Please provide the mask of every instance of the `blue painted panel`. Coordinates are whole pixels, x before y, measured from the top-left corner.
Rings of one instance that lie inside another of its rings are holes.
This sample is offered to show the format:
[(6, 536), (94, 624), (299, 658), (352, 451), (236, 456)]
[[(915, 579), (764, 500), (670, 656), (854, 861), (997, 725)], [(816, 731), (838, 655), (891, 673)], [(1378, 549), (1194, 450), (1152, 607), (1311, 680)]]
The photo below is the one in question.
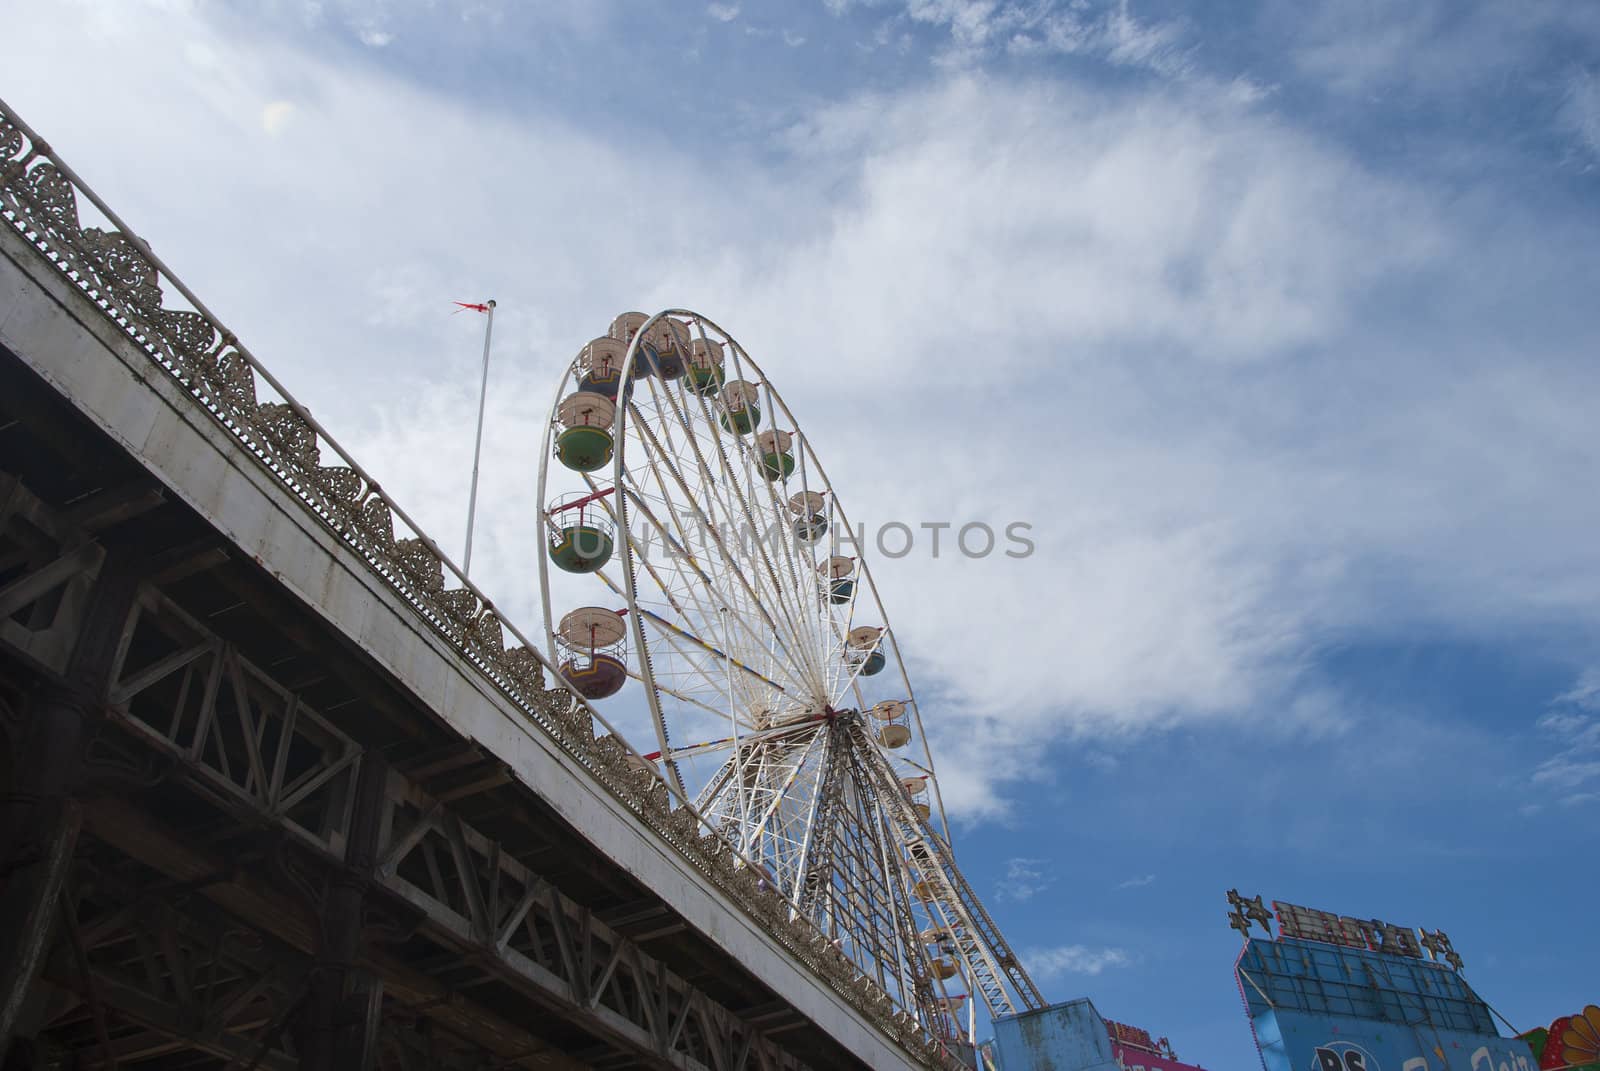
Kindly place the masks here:
[(1239, 960), (1240, 986), (1253, 1016), (1268, 1007), (1397, 1023), (1426, 1022), (1438, 1026), (1493, 1036), (1497, 1033), (1489, 1010), (1457, 973), (1444, 965), (1401, 956), (1296, 939), (1256, 939), (1251, 940)]
[(1499, 1037), (1488, 1008), (1459, 974), (1443, 965), (1396, 955), (1294, 939), (1252, 939), (1238, 962), (1238, 978), (1267, 1071), (1537, 1071), (1530, 1047), (1521, 1041)]
[(1266, 1071), (1537, 1071), (1530, 1047), (1519, 1040), (1434, 1027), (1424, 1024), (1411, 1026), (1345, 1017), (1316, 1016), (1292, 1011), (1267, 1012), (1254, 1020)]
[(994, 1052), (999, 1071), (1118, 1071), (1105, 1022), (1087, 998), (1081, 998), (1051, 1006), (995, 1020)]

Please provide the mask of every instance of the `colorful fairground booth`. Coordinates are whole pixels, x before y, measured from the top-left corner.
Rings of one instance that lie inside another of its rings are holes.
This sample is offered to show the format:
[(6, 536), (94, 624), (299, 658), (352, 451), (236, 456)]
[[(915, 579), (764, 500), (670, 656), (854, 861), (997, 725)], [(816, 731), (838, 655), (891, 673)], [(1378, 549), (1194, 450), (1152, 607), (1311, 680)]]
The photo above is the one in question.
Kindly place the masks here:
[(1519, 1035), (1533, 1050), (1539, 1071), (1600, 1071), (1600, 1006), (1589, 1004), (1580, 1012), (1556, 1018), (1548, 1027), (1540, 1027)]

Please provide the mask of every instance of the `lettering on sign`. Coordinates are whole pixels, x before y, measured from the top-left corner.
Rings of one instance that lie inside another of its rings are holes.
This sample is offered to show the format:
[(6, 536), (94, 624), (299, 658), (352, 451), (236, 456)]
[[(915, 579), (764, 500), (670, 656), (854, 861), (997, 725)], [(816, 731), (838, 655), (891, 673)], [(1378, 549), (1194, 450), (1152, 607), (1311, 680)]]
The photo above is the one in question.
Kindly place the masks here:
[(1536, 1071), (1531, 1059), (1519, 1053), (1513, 1054), (1501, 1053), (1497, 1058), (1486, 1045), (1473, 1052), (1470, 1063), (1472, 1071)]
[(1311, 1071), (1382, 1071), (1377, 1062), (1368, 1052), (1353, 1044), (1341, 1042), (1319, 1047), (1314, 1050), (1314, 1065)]
[(1107, 1028), (1112, 1040), (1144, 1049), (1153, 1053), (1159, 1051), (1155, 1042), (1147, 1030), (1111, 1020), (1105, 1020)]
[(1417, 930), (1374, 919), (1361, 919), (1274, 900), (1270, 912), (1263, 907), (1260, 897), (1246, 898), (1233, 889), (1227, 895), (1230, 906), (1229, 924), (1248, 940), (1257, 922), (1271, 936), (1271, 919), (1275, 916), (1279, 924), (1278, 937), (1307, 940), (1387, 954), (1446, 963), (1458, 970), (1464, 965), (1444, 931)]

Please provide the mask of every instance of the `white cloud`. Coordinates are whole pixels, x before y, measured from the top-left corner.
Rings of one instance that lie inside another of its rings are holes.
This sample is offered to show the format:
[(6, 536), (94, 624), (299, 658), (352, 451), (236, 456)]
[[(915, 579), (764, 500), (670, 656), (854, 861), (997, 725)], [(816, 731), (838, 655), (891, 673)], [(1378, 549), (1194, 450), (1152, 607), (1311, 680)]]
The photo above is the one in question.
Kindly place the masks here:
[(1531, 776), (1532, 784), (1567, 807), (1580, 806), (1600, 797), (1600, 793), (1587, 786), (1600, 781), (1600, 670), (1590, 669), (1583, 673), (1573, 688), (1554, 699), (1549, 710), (1538, 719), (1535, 726), (1547, 740), (1551, 741), (1553, 753), (1539, 764)]
[(392, 43), (395, 36), (389, 32), (374, 28), (366, 28), (358, 31), (358, 36), (362, 43), (372, 48), (382, 48)]
[(730, 22), (737, 18), (741, 9), (739, 3), (710, 3), (706, 9), (706, 14), (717, 21)]
[[(1032, 4), (1001, 3), (996, 0), (904, 0), (904, 15), (912, 22), (949, 30), (950, 47), (937, 58), (941, 66), (967, 68), (1001, 51), (1017, 55), (1053, 54), (1091, 56), (1116, 66), (1147, 69), (1166, 76), (1183, 76), (1191, 71), (1189, 30), (1178, 20), (1147, 21), (1137, 16), (1129, 0), (1045, 0)], [(829, 4), (837, 13), (846, 5)]]
[(1503, 4), (1490, 0), (1424, 0), (1402, 5), (1375, 3), (1370, 0), (1337, 0), (1310, 11), (1294, 2), (1267, 6), (1269, 24), (1287, 33), (1291, 60), (1301, 72), (1339, 93), (1379, 100), (1396, 88), (1431, 93), (1455, 94), (1477, 86), (1501, 94), (1507, 81), (1542, 63), (1552, 42), (1580, 51), (1600, 45), (1600, 14), (1593, 5), (1552, 3)]
[(261, 126), (270, 135), (276, 136), (282, 132), (294, 115), (295, 107), (291, 101), (277, 100), (264, 105), (261, 110)]
[(1145, 887), (1154, 883), (1157, 877), (1153, 874), (1148, 874), (1140, 876), (1134, 877), (1121, 881), (1116, 887), (1117, 890), (1121, 890)]
[(998, 884), (996, 894), (997, 900), (1021, 902), (1029, 900), (1052, 884), (1044, 869), (1048, 860), (1018, 857), (1007, 860), (1004, 878)]
[[(1600, 712), (1600, 669), (1589, 669), (1581, 673), (1573, 688), (1557, 697), (1553, 702), (1558, 706), (1569, 706), (1589, 711)], [(1565, 715), (1558, 711), (1546, 717), (1571, 717), (1570, 713)]]
[(1580, 143), (1596, 162), (1600, 162), (1600, 76), (1588, 71), (1577, 74), (1573, 77), (1563, 109), (1563, 116)]
[[(266, 39), (244, 43), (197, 19), (111, 14), (117, 32), (84, 31), (36, 10), (10, 20), (15, 103), (446, 546), (458, 546), (476, 401), (477, 323), (448, 316), (450, 300), (500, 300), (474, 573), (526, 632), (538, 630), (532, 518), (538, 432), (559, 367), (622, 308), (698, 307), (732, 328), (787, 394), (858, 520), (1032, 522), (1038, 552), (1025, 559), (915, 556), (874, 565), (939, 755), (944, 802), (962, 817), (1007, 818), (1018, 785), (1054, 778), (1047, 745), (1220, 720), (1335, 734), (1347, 724), (1336, 694), (1304, 694), (1303, 669), (1322, 645), (1356, 634), (1502, 635), (1524, 622), (1600, 624), (1599, 506), (1580, 493), (1600, 463), (1592, 422), (1594, 339), (1561, 319), (1594, 257), (1582, 225), (1471, 205), (1363, 168), (1341, 149), (1216, 85), (1105, 94), (1077, 83), (953, 76), (905, 93), (845, 96), (797, 123), (782, 145), (704, 147), (646, 130), (630, 145), (538, 108), (500, 112)], [(126, 94), (158, 127), (103, 123), (103, 101)], [(292, 93), (298, 107), (281, 140), (265, 136), (261, 108)], [(922, 6), (927, 17), (964, 18), (989, 48), (1005, 42), (953, 7)], [(122, 63), (132, 53), (162, 73), (128, 88)], [(595, 599), (594, 590), (565, 587), (552, 600)], [(56, 56), (81, 64), (61, 79)]]
[(1033, 977), (1045, 982), (1070, 974), (1096, 976), (1109, 969), (1131, 966), (1134, 960), (1124, 949), (1113, 947), (1091, 947), (1078, 944), (1029, 949), (1022, 957)]

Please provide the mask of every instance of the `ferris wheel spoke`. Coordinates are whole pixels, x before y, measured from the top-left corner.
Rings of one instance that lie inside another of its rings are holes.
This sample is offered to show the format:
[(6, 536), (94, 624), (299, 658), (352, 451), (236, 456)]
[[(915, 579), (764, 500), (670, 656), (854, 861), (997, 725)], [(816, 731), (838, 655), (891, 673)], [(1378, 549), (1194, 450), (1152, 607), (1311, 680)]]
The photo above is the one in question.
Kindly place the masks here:
[[(653, 681), (648, 680), (636, 670), (629, 669), (626, 674), (632, 679), (648, 686), (653, 686), (680, 701), (699, 708), (704, 711), (718, 717), (723, 716), (723, 712), (687, 694), (657, 680)], [(689, 753), (695, 752), (698, 745), (688, 747), (675, 747), (663, 752), (658, 752), (656, 757), (668, 757), (675, 759)]]
[[(704, 396), (698, 396), (699, 407), (723, 476), (721, 481), (712, 473), (698, 442), (692, 443), (696, 463), (704, 478), (712, 484), (721, 487), (724, 481), (732, 490), (732, 500), (725, 491), (720, 493), (720, 499), (731, 514), (729, 519), (737, 521), (750, 536), (750, 544), (764, 569), (755, 570), (788, 620), (795, 647), (807, 655), (804, 665), (820, 681), (820, 676), (809, 646), (804, 645), (806, 635), (793, 618), (793, 606), (767, 556), (765, 547), (769, 540), (763, 538), (763, 530), (728, 459), (723, 437), (718, 431), (720, 420), (713, 420), (709, 406)], [(743, 474), (747, 483), (754, 478), (748, 463), (748, 451), (740, 436), (735, 436), (734, 448), (743, 463)], [(683, 409), (669, 391), (668, 401), (683, 421)], [(769, 524), (767, 532), (775, 526)]]
[(692, 644), (700, 650), (718, 658), (733, 668), (784, 694), (789, 694), (789, 689), (749, 666), (727, 654), (712, 644), (690, 633), (648, 610), (641, 610), (645, 616), (664, 631), (668, 638), (682, 640)]
[[(689, 554), (680, 548), (681, 557), (689, 563), (701, 584), (685, 583), (676, 593), (645, 553), (634, 558), (641, 565), (680, 620), (720, 624), (727, 615), (721, 614), (721, 607), (707, 604), (705, 600), (708, 592), (714, 595), (725, 595)], [(661, 616), (652, 614), (652, 618), (660, 625), (690, 636), (714, 654), (731, 661), (747, 672), (755, 672), (715, 646), (677, 627)], [(639, 496), (630, 497), (650, 525), (666, 540), (674, 540), (673, 535)], [(734, 623), (743, 627), (751, 644), (758, 644), (761, 640), (750, 628), (743, 615), (734, 615)], [(697, 603), (697, 612), (693, 612), (680, 600), (683, 595)], [(738, 647), (736, 639), (732, 634), (723, 636), (723, 642)], [(803, 688), (806, 682), (794, 679), (793, 684)], [(783, 687), (763, 677), (776, 687)]]
[[(682, 619), (688, 620), (691, 616), (684, 604), (679, 601), (671, 587), (661, 576), (659, 572), (649, 560), (647, 556), (641, 556), (639, 560), (644, 567), (647, 574), (659, 589), (666, 604)], [(604, 583), (619, 595), (625, 595), (621, 587), (609, 578), (603, 569), (596, 571)], [(699, 590), (691, 585), (686, 587), (686, 593), (692, 598), (698, 598)], [(666, 620), (658, 615), (651, 615), (659, 622), (667, 624)], [(611, 510), (608, 502), (607, 509), (615, 521), (616, 514)], [(715, 683), (707, 677), (706, 681), (715, 687)], [(654, 521), (648, 510), (643, 512)]]
[[(795, 532), (796, 538), (785, 538), (782, 542), (796, 592), (815, 596), (804, 601), (812, 608), (807, 620), (819, 638), (824, 635), (829, 614), (814, 572), (816, 564)], [(796, 420), (768, 381), (763, 379), (762, 388), (766, 395), (768, 409), (773, 415), (775, 453), (784, 454), (784, 435), (788, 436), (799, 447), (793, 451), (798, 460), (797, 468), (803, 501), (809, 501), (810, 489), (807, 459), (811, 452), (809, 441), (800, 431)], [(777, 516), (788, 518), (789, 501), (779, 501), (779, 481), (766, 481), (769, 502)], [(749, 358), (737, 344), (734, 348), (736, 366)], [(778, 429), (777, 418), (781, 412), (792, 431)]]
[[(711, 654), (781, 693), (786, 691), (780, 684), (731, 658), (715, 647), (677, 627), (661, 616), (642, 607), (639, 612), (662, 630), (663, 639), (675, 646), (678, 639), (691, 641), (703, 652)], [(727, 717), (727, 712), (704, 699), (693, 696), (680, 689), (659, 683), (660, 673), (657, 672), (657, 682), (661, 690), (677, 699), (700, 708), (719, 717)], [(713, 695), (720, 693), (723, 685), (708, 674), (698, 660), (688, 658), (684, 660)], [(595, 573), (612, 591), (622, 595), (621, 587), (601, 570)], [(629, 676), (649, 685), (639, 673), (629, 670)], [(671, 755), (676, 756), (680, 749), (672, 749)]]
[[(730, 714), (734, 719), (754, 730), (763, 726), (747, 712), (768, 710), (781, 705), (777, 698), (796, 694), (782, 685), (703, 640), (663, 619), (643, 607), (639, 611), (656, 626), (662, 639), (668, 644), (705, 684), (712, 693), (732, 687), (743, 695), (743, 710), (735, 710)], [(725, 667), (724, 682), (716, 681), (705, 668), (705, 655), (713, 656)], [(776, 695), (754, 689), (755, 683), (771, 689)]]
[(729, 750), (741, 742), (748, 743), (755, 740), (768, 739), (794, 732), (797, 726), (789, 725), (775, 729), (763, 730), (748, 734), (740, 738), (728, 737), (674, 748), (672, 754), (673, 758), (694, 757)]
[[(646, 556), (643, 563), (652, 580), (661, 591), (664, 599), (681, 615), (684, 609), (675, 602), (673, 592), (650, 563)], [(619, 595), (623, 594), (622, 589), (608, 578), (604, 576), (604, 570), (595, 570), (607, 584)], [(618, 520), (616, 510), (608, 502), (603, 504), (605, 511), (615, 524)], [(597, 493), (599, 489), (592, 479), (586, 476), (586, 481)]]
[[(798, 754), (791, 756), (786, 755), (777, 772), (784, 772), (780, 783), (775, 778), (769, 786), (770, 801), (753, 824), (757, 830), (769, 830), (781, 805), (786, 802), (789, 792), (807, 761), (817, 749), (819, 744), (825, 737), (825, 733), (814, 733)], [(768, 770), (768, 777), (773, 778), (775, 771)]]
[[(668, 606), (682, 619), (687, 619), (691, 616), (683, 604), (678, 601), (669, 585), (663, 579), (646, 558), (643, 563), (648, 574), (660, 590)], [(595, 571), (601, 580), (617, 594), (624, 595), (622, 588), (605, 573), (604, 569)], [(649, 615), (658, 623), (665, 627), (672, 627), (666, 619), (653, 613)], [(702, 674), (707, 683), (714, 688), (720, 687), (707, 676)], [(687, 593), (692, 596), (698, 595), (697, 589), (690, 587)], [(707, 649), (720, 654), (715, 648), (707, 645)], [(681, 698), (675, 691), (674, 696)]]
[(808, 766), (808, 761), (821, 734), (812, 734), (809, 742), (784, 742), (779, 746), (767, 745), (754, 749), (752, 775), (743, 781), (746, 799), (742, 824), (746, 848), (767, 866), (775, 881), (787, 889), (800, 838), (788, 811), (793, 811), (798, 803), (795, 786)]
[[(825, 634), (824, 618), (828, 616), (827, 606), (831, 595), (831, 587), (819, 582), (816, 564), (809, 551), (802, 551), (802, 544), (785, 523), (778, 528), (782, 536), (774, 541), (781, 550), (782, 564), (793, 592), (798, 616), (803, 620), (810, 640), (807, 649), (821, 651), (820, 641)], [(785, 446), (785, 438), (799, 446), (802, 493), (807, 492), (803, 463), (810, 446), (799, 431), (791, 413), (775, 402), (775, 395), (768, 382), (761, 386), (766, 393), (767, 407), (772, 416), (773, 427), (762, 434), (771, 436), (772, 453), (778, 457), (788, 456)], [(764, 479), (767, 502), (775, 516), (786, 521), (789, 512), (787, 499), (780, 496), (782, 480)], [(777, 418), (781, 411), (794, 431), (778, 428)], [(762, 465), (767, 466), (766, 449), (761, 447)], [(832, 669), (823, 661), (825, 674)], [(776, 466), (781, 473), (783, 466), (781, 462)], [(735, 349), (736, 359), (741, 351)]]
[[(784, 634), (768, 612), (755, 587), (728, 551), (722, 534), (714, 523), (706, 523), (708, 532), (721, 552), (720, 561), (737, 583), (736, 589), (730, 591), (715, 583), (696, 564), (695, 568), (706, 585), (735, 601), (739, 592), (747, 596), (750, 603), (771, 631), (773, 640), (779, 643), (791, 665), (802, 668), (807, 662), (799, 657), (799, 652), (784, 641)], [(674, 482), (683, 492), (686, 498), (693, 499), (682, 476), (669, 463), (668, 468), (674, 478)], [(646, 423), (640, 421), (639, 426), (646, 437), (659, 451), (659, 444)], [(703, 519), (703, 511), (697, 511)]]

